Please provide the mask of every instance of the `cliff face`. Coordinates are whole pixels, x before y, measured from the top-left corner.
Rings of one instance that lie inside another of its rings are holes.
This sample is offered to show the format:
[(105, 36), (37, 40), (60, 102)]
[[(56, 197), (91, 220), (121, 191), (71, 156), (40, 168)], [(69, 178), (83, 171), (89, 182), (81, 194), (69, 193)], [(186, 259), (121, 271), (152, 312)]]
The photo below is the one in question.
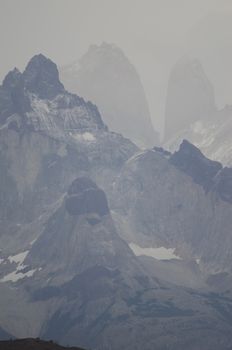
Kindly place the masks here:
[(191, 126), (195, 122), (199, 120), (206, 120), (212, 118), (216, 111), (213, 87), (205, 74), (199, 61), (186, 58), (183, 58), (179, 61), (178, 61), (171, 71), (168, 86), (165, 117), (165, 141), (169, 140), (181, 131)]
[(91, 46), (86, 54), (83, 56), (78, 65), (75, 63), (61, 69), (61, 78), (67, 89), (92, 101), (99, 107), (104, 121), (112, 131), (118, 132), (131, 140), (141, 147), (151, 147), (155, 145), (159, 142), (157, 132), (154, 131), (152, 124), (148, 105), (140, 79), (134, 67), (129, 61), (121, 50), (115, 46), (105, 43), (99, 46)]

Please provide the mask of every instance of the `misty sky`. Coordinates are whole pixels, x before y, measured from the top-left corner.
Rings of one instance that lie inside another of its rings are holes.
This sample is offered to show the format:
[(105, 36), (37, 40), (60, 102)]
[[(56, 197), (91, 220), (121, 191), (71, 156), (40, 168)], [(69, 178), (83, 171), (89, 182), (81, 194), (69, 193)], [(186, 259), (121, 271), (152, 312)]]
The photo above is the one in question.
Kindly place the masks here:
[(13, 66), (23, 69), (28, 60), (35, 54), (41, 52), (53, 60), (59, 65), (63, 65), (79, 58), (88, 48), (89, 44), (99, 44), (103, 41), (114, 43), (123, 49), (125, 53), (137, 69), (144, 85), (155, 127), (161, 130), (164, 111), (164, 107), (168, 76), (172, 65), (182, 56), (186, 54), (200, 59), (208, 76), (214, 84), (218, 106), (222, 107), (225, 103), (232, 104), (232, 0), (226, 0), (62, 0), (0, 0), (0, 29), (1, 51), (0, 80)]

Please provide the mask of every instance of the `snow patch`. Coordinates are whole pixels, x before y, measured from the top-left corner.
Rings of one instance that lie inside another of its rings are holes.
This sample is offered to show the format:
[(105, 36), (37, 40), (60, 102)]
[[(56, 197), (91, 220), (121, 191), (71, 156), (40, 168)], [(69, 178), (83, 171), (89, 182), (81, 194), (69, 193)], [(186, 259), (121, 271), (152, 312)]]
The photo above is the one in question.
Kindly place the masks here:
[(29, 250), (22, 252), (13, 256), (9, 256), (8, 259), (10, 262), (11, 263), (15, 262), (16, 263), (22, 265), (22, 264), (29, 252)]
[(92, 142), (96, 140), (95, 136), (91, 133), (89, 132), (85, 132), (82, 134), (77, 134), (71, 135), (76, 139), (79, 141), (83, 141)]
[(9, 281), (13, 282), (17, 282), (17, 281), (26, 277), (32, 277), (33, 275), (37, 270), (38, 269), (33, 269), (26, 272), (22, 272), (27, 266), (23, 264), (24, 261), (29, 252), (29, 250), (22, 252), (13, 256), (10, 256), (6, 259), (8, 259), (10, 263), (16, 263), (17, 265), (16, 269), (12, 272), (8, 274), (1, 279), (0, 278), (0, 282), (9, 282)]
[[(29, 271), (25, 273), (21, 272), (19, 272), (20, 270), (18, 266), (17, 269), (14, 271), (3, 277), (0, 281), (1, 282), (9, 282), (9, 281), (13, 282), (17, 282), (17, 281), (26, 277), (32, 277), (34, 273), (35, 273), (37, 269), (34, 269)], [(22, 269), (22, 266), (21, 267)]]
[(92, 133), (88, 132), (84, 132), (82, 136), (85, 141), (95, 141), (95, 137)]
[(32, 106), (34, 110), (39, 112), (39, 113), (43, 112), (49, 114), (50, 111), (48, 106), (48, 102), (46, 100), (38, 99), (37, 97), (33, 96), (34, 98), (32, 100)]
[(180, 260), (182, 259), (178, 256), (174, 254), (175, 250), (174, 248), (170, 248), (168, 249), (164, 247), (154, 248), (151, 247), (147, 248), (143, 248), (139, 246), (134, 243), (130, 243), (129, 246), (136, 256), (147, 256), (152, 257), (158, 260), (167, 260), (176, 259)]

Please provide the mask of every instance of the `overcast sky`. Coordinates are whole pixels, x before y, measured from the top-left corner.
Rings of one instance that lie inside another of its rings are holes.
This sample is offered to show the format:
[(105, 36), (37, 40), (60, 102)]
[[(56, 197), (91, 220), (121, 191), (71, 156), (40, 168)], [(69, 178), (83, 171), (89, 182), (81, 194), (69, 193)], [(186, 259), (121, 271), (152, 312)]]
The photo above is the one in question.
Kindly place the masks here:
[(163, 114), (168, 75), (173, 64), (183, 55), (187, 53), (200, 59), (215, 88), (218, 105), (222, 107), (224, 103), (232, 103), (232, 0), (226, 0), (0, 0), (0, 29), (1, 51), (0, 80), (13, 66), (23, 69), (28, 60), (35, 54), (41, 52), (53, 60), (59, 65), (63, 65), (77, 59), (87, 50), (89, 45), (104, 41), (115, 44), (122, 48), (127, 56), (136, 67), (142, 79), (149, 102), (153, 120), (159, 130), (162, 125)]

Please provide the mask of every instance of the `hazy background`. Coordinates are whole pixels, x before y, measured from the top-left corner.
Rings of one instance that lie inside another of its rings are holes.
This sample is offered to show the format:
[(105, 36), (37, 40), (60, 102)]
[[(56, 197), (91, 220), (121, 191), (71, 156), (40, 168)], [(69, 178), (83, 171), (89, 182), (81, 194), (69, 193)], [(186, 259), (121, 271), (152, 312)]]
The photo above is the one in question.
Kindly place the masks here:
[(79, 58), (88, 48), (90, 44), (99, 44), (103, 41), (116, 44), (121, 48), (136, 67), (141, 77), (149, 103), (153, 122), (156, 129), (162, 130), (163, 124), (164, 108), (168, 76), (172, 65), (183, 55), (188, 54), (201, 60), (205, 70), (215, 87), (216, 100), (219, 107), (232, 102), (232, 0), (19, 0), (0, 0), (0, 31), (1, 51), (0, 80), (11, 69), (16, 65), (22, 70), (32, 55), (40, 52), (48, 56), (59, 65), (64, 65)]

